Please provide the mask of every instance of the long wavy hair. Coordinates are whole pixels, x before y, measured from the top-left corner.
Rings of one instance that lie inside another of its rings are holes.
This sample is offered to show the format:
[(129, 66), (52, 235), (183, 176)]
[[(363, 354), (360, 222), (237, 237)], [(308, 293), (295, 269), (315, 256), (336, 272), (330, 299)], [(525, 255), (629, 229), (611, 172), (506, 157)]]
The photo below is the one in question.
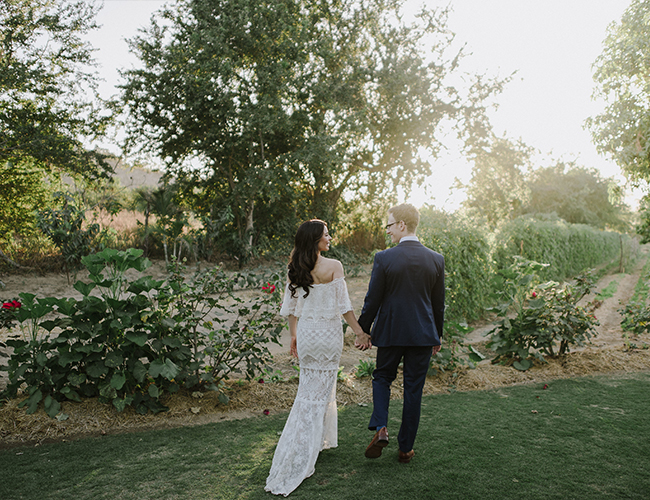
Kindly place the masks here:
[(296, 232), (294, 246), (288, 266), (289, 289), (292, 297), (296, 297), (296, 292), (298, 288), (302, 288), (305, 292), (304, 299), (309, 295), (310, 288), (314, 281), (311, 272), (314, 268), (318, 257), (318, 243), (322, 237), (327, 225), (324, 221), (317, 219), (312, 219), (301, 224)]

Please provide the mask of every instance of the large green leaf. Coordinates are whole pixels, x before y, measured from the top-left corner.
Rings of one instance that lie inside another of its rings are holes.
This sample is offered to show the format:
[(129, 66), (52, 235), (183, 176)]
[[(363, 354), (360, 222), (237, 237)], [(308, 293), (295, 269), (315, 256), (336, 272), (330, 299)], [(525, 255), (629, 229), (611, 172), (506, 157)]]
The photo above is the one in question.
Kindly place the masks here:
[(87, 367), (86, 371), (89, 376), (93, 378), (98, 379), (102, 377), (108, 373), (108, 369), (103, 362), (97, 362), (93, 363)]
[(151, 384), (148, 388), (148, 394), (153, 398), (158, 398), (160, 393), (159, 389), (155, 384)]
[(115, 368), (119, 366), (123, 363), (124, 359), (120, 353), (116, 351), (112, 351), (108, 353), (104, 362), (105, 365), (110, 368)]
[(58, 362), (60, 366), (64, 367), (69, 364), (75, 362), (80, 362), (83, 358), (83, 354), (79, 352), (64, 352), (60, 354)]
[(156, 379), (160, 375), (168, 380), (174, 379), (180, 372), (180, 368), (169, 359), (161, 360), (163, 359), (158, 359), (153, 361), (150, 365), (149, 370), (149, 375)]
[(76, 290), (80, 292), (83, 296), (89, 296), (91, 291), (96, 287), (96, 284), (91, 282), (92, 283), (85, 283), (81, 281), (77, 281), (73, 286)]
[(122, 373), (115, 373), (112, 377), (110, 383), (111, 386), (117, 390), (121, 390), (124, 385), (126, 381), (126, 376)]
[(150, 292), (152, 290), (157, 289), (165, 282), (155, 280), (150, 276), (144, 276), (131, 283), (127, 290), (132, 293), (137, 294)]
[(525, 360), (518, 361), (518, 360), (513, 363), (513, 365), (517, 370), (524, 371), (528, 370), (532, 365), (532, 361), (531, 361), (527, 359), (523, 359)]
[(132, 342), (141, 347), (144, 346), (148, 338), (148, 337), (147, 333), (139, 332), (133, 332), (131, 331), (126, 333), (125, 337)]
[(147, 374), (147, 369), (145, 365), (139, 360), (137, 360), (132, 370), (132, 373), (135, 379), (140, 383), (144, 382), (145, 378)]

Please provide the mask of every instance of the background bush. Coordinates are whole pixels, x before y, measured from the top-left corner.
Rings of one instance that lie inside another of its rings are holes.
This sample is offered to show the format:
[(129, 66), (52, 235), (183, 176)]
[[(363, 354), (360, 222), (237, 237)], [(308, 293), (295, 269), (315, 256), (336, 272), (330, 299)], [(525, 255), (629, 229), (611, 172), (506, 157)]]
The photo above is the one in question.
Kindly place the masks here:
[(629, 236), (609, 231), (601, 231), (583, 224), (570, 224), (562, 220), (541, 220), (528, 217), (520, 217), (504, 224), (494, 235), (494, 260), (496, 269), (505, 269), (512, 265), (512, 256), (519, 255), (530, 260), (550, 265), (540, 273), (540, 278), (558, 281), (566, 281), (586, 269), (600, 267), (620, 258), (622, 246), (624, 255), (628, 260), (636, 255), (638, 243)]
[(480, 317), (489, 303), (489, 298), (491, 294), (490, 279), (493, 269), (491, 261), (491, 252), (486, 233), (468, 219), (431, 208), (424, 208), (421, 212), (421, 218), (418, 235), (424, 245), (442, 254), (445, 258), (446, 282), (446, 320), (471, 321)]

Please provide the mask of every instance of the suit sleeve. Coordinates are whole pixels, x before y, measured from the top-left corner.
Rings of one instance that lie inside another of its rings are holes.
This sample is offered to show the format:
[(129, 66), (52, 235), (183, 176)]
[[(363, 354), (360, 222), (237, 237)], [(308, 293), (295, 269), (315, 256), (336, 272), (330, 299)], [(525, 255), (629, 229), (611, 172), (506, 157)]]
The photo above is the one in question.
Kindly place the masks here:
[(445, 268), (444, 257), (440, 256), (438, 264), (438, 279), (433, 287), (431, 296), (432, 298), (432, 306), (436, 328), (440, 339), (442, 340), (443, 336), (444, 315), (445, 307)]
[(377, 253), (375, 256), (370, 280), (362, 311), (358, 321), (362, 329), (367, 333), (371, 333), (371, 328), (382, 302), (384, 292), (385, 280), (385, 275), (381, 261), (381, 253)]

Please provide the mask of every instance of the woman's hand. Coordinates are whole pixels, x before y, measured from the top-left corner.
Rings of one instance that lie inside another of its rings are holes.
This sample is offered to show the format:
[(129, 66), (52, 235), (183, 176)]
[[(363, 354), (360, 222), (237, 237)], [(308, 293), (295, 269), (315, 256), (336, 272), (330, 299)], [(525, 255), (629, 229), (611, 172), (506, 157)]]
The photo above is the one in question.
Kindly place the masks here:
[(369, 335), (362, 331), (356, 333), (355, 344), (354, 342), (355, 347), (361, 350), (365, 350), (372, 347), (370, 334)]

